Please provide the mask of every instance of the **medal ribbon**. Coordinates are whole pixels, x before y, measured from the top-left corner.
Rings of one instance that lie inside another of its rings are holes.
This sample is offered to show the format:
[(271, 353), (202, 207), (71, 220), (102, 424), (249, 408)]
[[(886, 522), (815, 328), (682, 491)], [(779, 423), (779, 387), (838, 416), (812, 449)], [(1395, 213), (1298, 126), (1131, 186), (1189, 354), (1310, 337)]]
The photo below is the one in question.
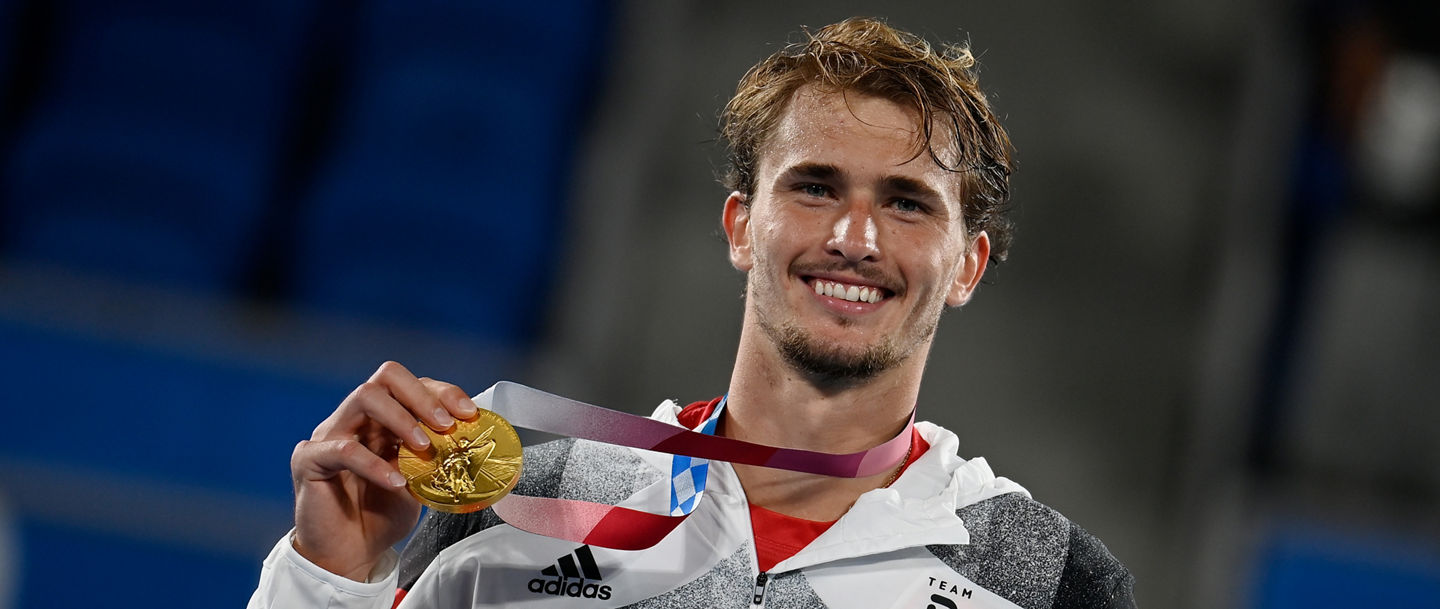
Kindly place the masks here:
[(666, 515), (582, 501), (509, 494), (490, 508), (509, 525), (536, 534), (613, 549), (636, 550), (652, 547), (683, 521), (698, 505), (708, 477), (708, 459), (808, 473), (851, 478), (877, 475), (899, 466), (911, 441), (914, 413), (903, 430), (892, 439), (869, 450), (844, 455), (767, 446), (713, 435), (725, 401), (694, 431), (648, 418), (598, 407), (509, 382), (501, 382), (492, 387), (490, 409), (516, 426), (538, 431), (672, 454), (671, 513)]

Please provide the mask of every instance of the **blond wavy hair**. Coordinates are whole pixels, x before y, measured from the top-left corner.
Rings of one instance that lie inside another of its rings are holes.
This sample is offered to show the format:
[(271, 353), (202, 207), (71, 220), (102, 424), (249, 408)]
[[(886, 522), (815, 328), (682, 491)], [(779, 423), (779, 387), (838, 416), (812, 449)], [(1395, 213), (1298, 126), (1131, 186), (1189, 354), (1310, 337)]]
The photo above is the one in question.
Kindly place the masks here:
[(964, 223), (970, 236), (986, 230), (991, 244), (991, 259), (995, 262), (1005, 259), (1014, 227), (1008, 217), (1009, 179), (1013, 165), (1011, 141), (979, 87), (975, 58), (966, 45), (946, 45), (937, 52), (927, 41), (911, 33), (900, 31), (875, 18), (852, 18), (805, 34), (807, 39), (789, 45), (757, 64), (744, 75), (721, 117), (721, 136), (729, 147), (728, 168), (722, 180), (726, 187), (753, 197), (759, 157), (797, 89), (808, 84), (830, 91), (854, 92), (881, 97), (918, 111), (920, 132), (916, 155), (927, 153), (938, 166), (961, 175)]

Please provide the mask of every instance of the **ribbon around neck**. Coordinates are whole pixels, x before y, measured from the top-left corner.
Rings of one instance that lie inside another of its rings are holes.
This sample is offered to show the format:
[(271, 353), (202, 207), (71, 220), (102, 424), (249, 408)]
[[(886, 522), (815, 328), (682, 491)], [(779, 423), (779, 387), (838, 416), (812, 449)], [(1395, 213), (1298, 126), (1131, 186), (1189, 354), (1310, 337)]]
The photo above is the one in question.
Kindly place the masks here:
[(831, 476), (853, 478), (877, 475), (898, 467), (911, 443), (914, 411), (904, 429), (889, 441), (866, 451), (842, 454), (773, 447), (713, 435), (726, 401), (693, 431), (645, 417), (595, 406), (503, 380), (490, 388), (490, 409), (516, 426), (542, 432), (672, 454), (671, 513), (667, 515), (577, 500), (527, 496), (511, 493), (490, 507), (507, 524), (532, 533), (611, 549), (641, 550), (659, 543), (699, 505), (708, 477), (708, 459)]

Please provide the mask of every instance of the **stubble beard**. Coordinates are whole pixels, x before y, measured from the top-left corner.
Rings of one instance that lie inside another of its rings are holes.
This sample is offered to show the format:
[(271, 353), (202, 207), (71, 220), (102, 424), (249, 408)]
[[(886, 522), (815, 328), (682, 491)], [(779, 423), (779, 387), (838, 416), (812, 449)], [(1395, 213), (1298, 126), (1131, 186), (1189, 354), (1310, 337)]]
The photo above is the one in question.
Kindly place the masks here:
[[(845, 349), (843, 345), (820, 340), (807, 330), (792, 322), (774, 323), (766, 314), (763, 307), (756, 307), (756, 318), (760, 327), (789, 366), (818, 385), (830, 385), (853, 386), (872, 379), (883, 372), (894, 369), (910, 357), (918, 346), (935, 333), (942, 307), (934, 307), (919, 319), (919, 335), (906, 341), (908, 348), (897, 345), (893, 336), (887, 336), (858, 350)], [(842, 318), (838, 323), (843, 326), (851, 322)]]

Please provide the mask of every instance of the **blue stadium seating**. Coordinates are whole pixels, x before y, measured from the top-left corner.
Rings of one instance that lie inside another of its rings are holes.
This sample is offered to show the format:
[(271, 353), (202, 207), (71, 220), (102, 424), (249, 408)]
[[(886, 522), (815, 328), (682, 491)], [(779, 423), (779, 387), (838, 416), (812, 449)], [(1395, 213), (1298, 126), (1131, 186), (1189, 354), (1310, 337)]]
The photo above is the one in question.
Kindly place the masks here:
[(557, 254), (574, 139), (592, 96), (604, 30), (602, 1), (569, 0), (541, 6), (487, 3), (444, 3), (417, 12), (400, 3), (375, 3), (361, 20), (354, 89), (341, 113), (338, 142), (321, 169), (299, 224), (298, 251), (292, 278), (295, 299), (309, 306), (465, 332), (504, 345), (520, 345), (533, 338), (544, 311), (543, 299)]
[(1348, 609), (1354, 607), (1384, 607), (1388, 609), (1433, 609), (1440, 598), (1440, 560), (1424, 542), (1382, 536), (1373, 531), (1292, 526), (1272, 533), (1257, 558), (1254, 594), (1250, 606), (1259, 609)]
[(285, 1), (235, 3), (70, 1), (51, 6), (57, 19), (50, 59), (33, 112), (22, 120), (5, 171), (4, 197), (9, 205), (4, 242), (11, 257), (65, 265), (89, 271), (220, 291), (234, 290), (252, 255), (274, 182), (276, 156), (295, 82), (310, 3)]
[[(542, 4), (360, 2), (328, 4), (288, 0), (218, 3), (177, 0), (60, 0), (46, 5), (33, 39), (48, 44), (26, 68), (39, 77), (11, 131), (0, 134), (0, 281), (14, 268), (55, 268), (124, 283), (182, 287), (148, 292), (187, 302), (194, 292), (241, 296), (257, 261), (268, 258), (288, 280), (275, 296), (333, 317), (357, 316), (476, 339), (487, 361), (523, 351), (538, 330), (558, 247), (575, 140), (593, 98), (608, 30), (608, 1), (564, 0)], [(263, 551), (288, 527), (288, 452), (356, 382), (229, 357), (226, 343), (181, 352), (106, 325), (105, 293), (79, 292), (40, 300), (96, 299), (79, 324), (40, 322), (0, 309), (0, 376), (12, 437), (0, 447), (0, 486), (19, 536), (16, 607), (133, 607), (243, 604), (256, 580)], [(185, 329), (192, 346), (235, 339), (229, 327)], [(340, 66), (323, 85), (333, 97), (313, 97), (317, 52)], [(27, 3), (0, 0), (0, 37), (12, 29), (4, 20)], [(75, 488), (74, 496), (35, 496), (37, 476), (49, 490)], [(155, 493), (136, 504), (82, 502)], [(17, 91), (0, 88), (0, 108), (16, 108)], [(461, 354), (452, 365), (498, 373), (501, 366), (475, 366)], [(319, 113), (328, 125), (317, 132), (305, 120)], [(87, 495), (85, 485), (99, 480), (109, 492)], [(214, 534), (217, 539), (182, 539), (184, 531)], [(0, 43), (0, 66), (15, 45)], [(86, 585), (73, 586), (75, 572), (87, 572)], [(159, 508), (120, 513), (146, 502)], [(495, 379), (451, 378), (467, 385)], [(0, 67), (0, 86), (14, 80)], [(190, 524), (166, 528), (170, 517)]]
[[(285, 374), (215, 358), (0, 321), (0, 379), (8, 386), (5, 410), (8, 428), (19, 431), (0, 444), (0, 492), (9, 496), (17, 523), (1, 523), (19, 529), (19, 607), (145, 607), (206, 605), (241, 606), (253, 588), (265, 549), (289, 527), (284, 507), (290, 500), (288, 453), (350, 388), (344, 383)], [(195, 533), (198, 527), (219, 538), (254, 533), (254, 542), (241, 541), (219, 546)], [(90, 573), (83, 585), (73, 585), (75, 572)], [(154, 513), (128, 513), (137, 505), (148, 506)], [(200, 500), (212, 496), (234, 499), (221, 502)]]

